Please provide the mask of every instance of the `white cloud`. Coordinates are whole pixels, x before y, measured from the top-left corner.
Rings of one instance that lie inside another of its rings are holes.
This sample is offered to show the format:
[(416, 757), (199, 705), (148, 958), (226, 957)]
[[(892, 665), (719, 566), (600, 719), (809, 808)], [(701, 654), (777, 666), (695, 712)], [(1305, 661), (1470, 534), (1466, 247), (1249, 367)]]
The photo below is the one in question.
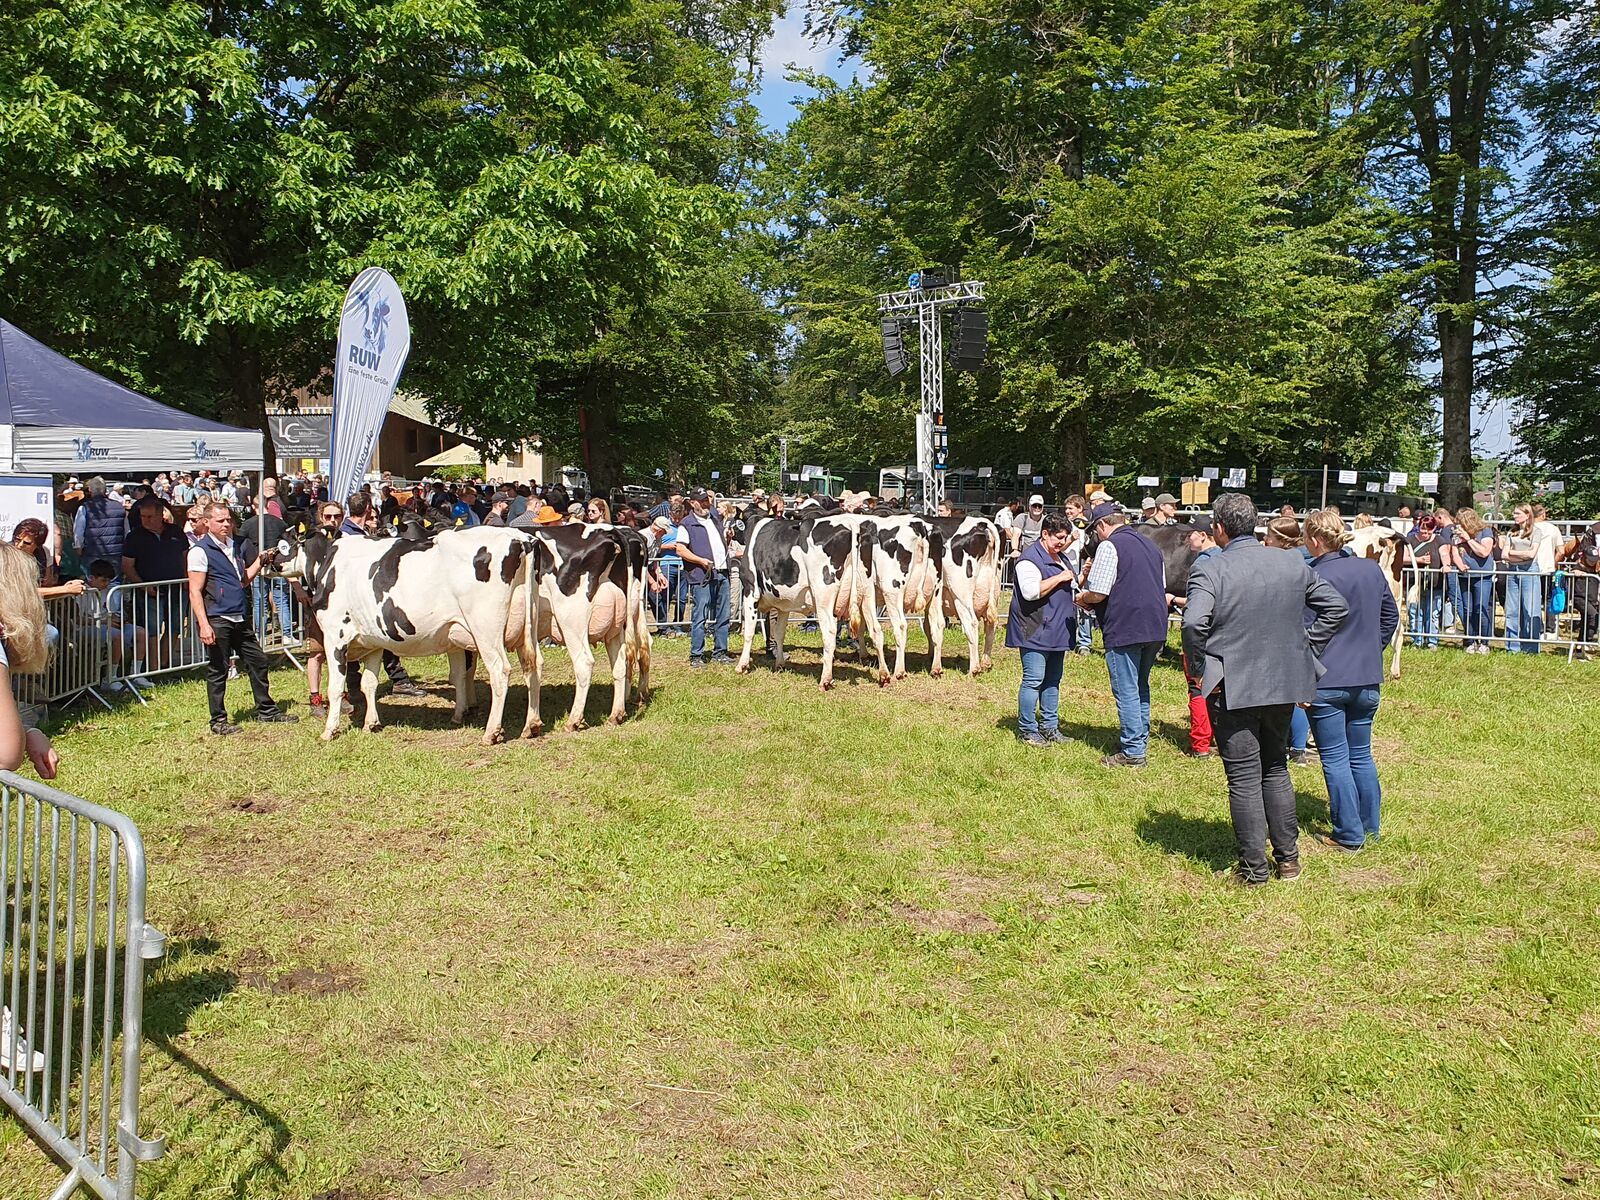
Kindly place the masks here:
[(760, 61), (765, 86), (770, 88), (780, 83), (791, 66), (821, 72), (837, 78), (848, 77), (854, 71), (841, 69), (839, 48), (835, 45), (810, 39), (804, 32), (805, 13), (802, 6), (796, 4), (774, 25), (774, 31), (763, 46)]

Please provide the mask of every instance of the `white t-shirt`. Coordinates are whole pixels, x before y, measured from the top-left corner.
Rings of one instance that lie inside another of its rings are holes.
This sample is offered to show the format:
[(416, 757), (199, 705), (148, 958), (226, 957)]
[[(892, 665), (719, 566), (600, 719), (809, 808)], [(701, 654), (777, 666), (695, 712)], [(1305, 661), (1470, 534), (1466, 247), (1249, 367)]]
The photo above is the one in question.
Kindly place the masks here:
[[(1038, 566), (1026, 558), (1019, 558), (1015, 566), (1015, 581), (1018, 592), (1025, 601), (1038, 600), (1043, 580), (1042, 572)], [(1060, 565), (1066, 556), (1060, 556), (1056, 561)], [(1068, 589), (1071, 590), (1072, 584), (1067, 584)]]
[(995, 523), (1000, 530), (1005, 531), (1012, 528), (1015, 517), (1009, 506), (1002, 506), (995, 515)]
[(1553, 573), (1556, 567), (1556, 557), (1563, 543), (1559, 529), (1553, 523), (1546, 521), (1534, 522), (1531, 532), (1537, 572), (1545, 574)]

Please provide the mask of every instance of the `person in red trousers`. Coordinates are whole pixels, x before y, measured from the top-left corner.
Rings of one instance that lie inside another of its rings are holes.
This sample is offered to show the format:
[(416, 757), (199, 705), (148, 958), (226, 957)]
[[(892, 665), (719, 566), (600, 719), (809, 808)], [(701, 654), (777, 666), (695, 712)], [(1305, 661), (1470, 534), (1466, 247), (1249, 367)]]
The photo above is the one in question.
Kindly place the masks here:
[[(1190, 674), (1185, 660), (1185, 675), (1188, 688), (1190, 720), (1190, 745), (1186, 752), (1190, 757), (1207, 758), (1212, 756), (1213, 733), (1206, 698), (1201, 694), (1198, 678)], [(1212, 536), (1210, 517), (1201, 516), (1195, 518), (1188, 534), (1189, 547), (1196, 551), (1195, 564), (1220, 551)], [(1186, 605), (1186, 597), (1174, 596), (1171, 601), (1174, 606), (1180, 609)]]

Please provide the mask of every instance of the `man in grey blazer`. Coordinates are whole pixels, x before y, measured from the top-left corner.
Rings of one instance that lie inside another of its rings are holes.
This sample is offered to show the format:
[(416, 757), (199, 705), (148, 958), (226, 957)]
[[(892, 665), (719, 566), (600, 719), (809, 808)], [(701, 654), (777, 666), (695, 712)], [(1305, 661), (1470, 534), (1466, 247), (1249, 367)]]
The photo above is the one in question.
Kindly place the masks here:
[(1293, 705), (1313, 701), (1321, 669), (1317, 657), (1347, 616), (1347, 604), (1337, 589), (1311, 571), (1300, 554), (1266, 549), (1254, 536), (1258, 516), (1253, 501), (1240, 493), (1225, 493), (1213, 506), (1213, 535), (1222, 551), (1197, 563), (1190, 576), (1181, 639), (1188, 669), (1205, 695), (1228, 782), (1230, 808), (1240, 859), (1233, 880), (1249, 886), (1265, 885), (1270, 878), (1265, 848), (1270, 835), (1280, 881), (1299, 878), (1295, 797), (1287, 765), (1287, 742)]

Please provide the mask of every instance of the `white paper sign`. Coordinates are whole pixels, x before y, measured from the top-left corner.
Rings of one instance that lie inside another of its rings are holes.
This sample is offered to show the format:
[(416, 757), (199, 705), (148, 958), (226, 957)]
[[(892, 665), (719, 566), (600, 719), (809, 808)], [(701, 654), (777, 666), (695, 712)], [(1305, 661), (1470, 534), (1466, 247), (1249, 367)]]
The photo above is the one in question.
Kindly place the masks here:
[(978, 468), (978, 477), (983, 478), (991, 478), (993, 474), (993, 468), (985, 466)]
[(1367, 493), (1377, 493), (1380, 489), (1379, 483), (1374, 481), (1375, 482), (1369, 482), (1365, 485)]
[(741, 474), (748, 477), (755, 475), (755, 466), (752, 464), (744, 464), (741, 470)]
[(815, 465), (803, 465), (801, 471), (801, 478), (813, 478), (823, 474), (822, 468)]
[(1408, 485), (1409, 480), (1409, 476), (1407, 472), (1397, 471), (1391, 471), (1388, 475), (1387, 483), (1393, 487), (1403, 487)]
[(1271, 477), (1270, 486), (1273, 489), (1282, 489), (1285, 485), (1285, 481), (1283, 477)]
[(1352, 485), (1358, 482), (1358, 473), (1353, 470), (1340, 470), (1338, 473), (1338, 483), (1346, 485)]
[(1044, 477), (1039, 475), (1035, 475), (1031, 477), (1033, 486), (1042, 486), (1044, 482)]
[(1420, 489), (1431, 492), (1436, 491), (1438, 484), (1438, 472), (1421, 472), (1418, 477)]
[(655, 477), (664, 477), (664, 470), (660, 468), (655, 468), (654, 473)]
[(1391, 483), (1385, 483), (1383, 486), (1383, 492), (1390, 494), (1395, 494), (1398, 489), (1398, 485)]
[(720, 471), (716, 471), (714, 470), (711, 474), (711, 479), (716, 480), (720, 479)]
[(1139, 487), (1157, 487), (1160, 483), (1160, 476), (1150, 476), (1140, 475), (1137, 482)]
[(1220, 469), (1215, 467), (1203, 467), (1201, 477), (1206, 480), (1216, 480), (1220, 478)]
[(1031, 475), (1032, 467), (1031, 463), (1018, 463), (1017, 474), (1020, 477)]
[(1564, 481), (1551, 481), (1546, 484), (1546, 491), (1552, 493), (1564, 493)]
[(1226, 486), (1230, 488), (1242, 488), (1246, 486), (1246, 473), (1244, 469), (1240, 468), (1230, 468), (1228, 476)]
[(795, 473), (790, 473), (787, 478), (792, 482), (799, 482), (800, 478), (799, 474)]
[(1115, 473), (1113, 465), (1107, 464), (1097, 466), (1097, 473), (1099, 478), (1109, 478), (1113, 477)]
[(10, 544), (15, 527), (25, 519), (34, 518), (42, 521), (47, 529), (46, 546), (53, 557), (55, 533), (53, 517), (54, 492), (51, 478), (47, 476), (0, 476), (0, 539)]

